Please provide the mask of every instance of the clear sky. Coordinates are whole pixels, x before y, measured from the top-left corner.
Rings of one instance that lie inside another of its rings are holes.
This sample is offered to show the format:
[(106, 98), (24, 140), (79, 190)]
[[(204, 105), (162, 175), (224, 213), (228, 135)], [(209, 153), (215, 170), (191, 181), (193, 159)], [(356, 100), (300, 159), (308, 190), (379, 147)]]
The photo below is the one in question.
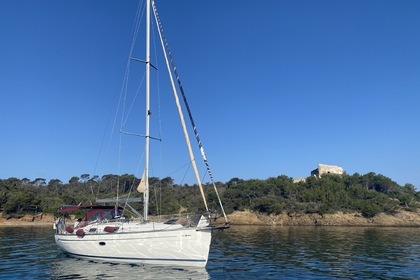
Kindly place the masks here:
[[(349, 174), (375, 172), (389, 177), (400, 184), (411, 183), (420, 189), (420, 0), (399, 1), (271, 0), (262, 1), (238, 0), (186, 1), (159, 0), (157, 4), (163, 24), (191, 105), (216, 180), (225, 182), (234, 177), (264, 179), (284, 174), (293, 177), (306, 177), (320, 163), (339, 165)], [(110, 127), (125, 71), (137, 1), (83, 0), (66, 1), (48, 0), (1, 0), (0, 5), (0, 91), (1, 99), (0, 122), (0, 178), (57, 178), (66, 182), (73, 176), (84, 174), (117, 174), (115, 164), (96, 164), (106, 158), (98, 156), (106, 129)], [(108, 140), (104, 140), (103, 150), (107, 150)], [(121, 173), (133, 171), (122, 168)]]

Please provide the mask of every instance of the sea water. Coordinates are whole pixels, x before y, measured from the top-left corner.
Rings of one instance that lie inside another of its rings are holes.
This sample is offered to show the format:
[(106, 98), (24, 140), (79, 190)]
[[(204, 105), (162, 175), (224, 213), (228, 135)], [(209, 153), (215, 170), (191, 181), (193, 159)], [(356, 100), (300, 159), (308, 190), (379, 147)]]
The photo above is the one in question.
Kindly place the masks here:
[(358, 227), (273, 227), (235, 226), (222, 232), (214, 232), (208, 263), (205, 269), (112, 263), (73, 258), (66, 255), (55, 245), (53, 236), (54, 232), (51, 227), (38, 226), (28, 227), (0, 227), (0, 279), (171, 279), (420, 279), (420, 228)]

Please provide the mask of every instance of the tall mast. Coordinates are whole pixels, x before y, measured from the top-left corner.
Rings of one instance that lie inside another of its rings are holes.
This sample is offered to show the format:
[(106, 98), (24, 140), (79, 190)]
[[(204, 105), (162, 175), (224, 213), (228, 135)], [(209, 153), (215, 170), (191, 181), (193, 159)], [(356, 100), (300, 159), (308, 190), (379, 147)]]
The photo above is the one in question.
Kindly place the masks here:
[(143, 195), (144, 212), (143, 216), (145, 221), (149, 220), (148, 219), (148, 213), (149, 191), (149, 151), (150, 133), (149, 129), (150, 119), (150, 13), (151, 15), (150, 8), (150, 0), (146, 0), (146, 55), (145, 59), (146, 63), (146, 71), (145, 75), (146, 83), (145, 81), (146, 89), (146, 109), (145, 142), (145, 189)]

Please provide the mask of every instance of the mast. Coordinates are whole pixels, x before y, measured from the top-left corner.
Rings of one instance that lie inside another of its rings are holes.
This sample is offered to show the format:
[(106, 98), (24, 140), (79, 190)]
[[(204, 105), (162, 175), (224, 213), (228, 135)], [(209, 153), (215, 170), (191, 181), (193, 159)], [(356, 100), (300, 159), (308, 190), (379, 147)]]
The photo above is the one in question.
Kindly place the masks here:
[(146, 87), (146, 114), (145, 137), (145, 168), (144, 172), (145, 176), (145, 189), (143, 195), (144, 214), (143, 215), (144, 221), (148, 221), (148, 213), (149, 191), (149, 167), (150, 131), (149, 127), (150, 121), (150, 13), (150, 0), (146, 0), (146, 55), (145, 59), (146, 63), (145, 62), (146, 68), (145, 79), (146, 79), (145, 83)]

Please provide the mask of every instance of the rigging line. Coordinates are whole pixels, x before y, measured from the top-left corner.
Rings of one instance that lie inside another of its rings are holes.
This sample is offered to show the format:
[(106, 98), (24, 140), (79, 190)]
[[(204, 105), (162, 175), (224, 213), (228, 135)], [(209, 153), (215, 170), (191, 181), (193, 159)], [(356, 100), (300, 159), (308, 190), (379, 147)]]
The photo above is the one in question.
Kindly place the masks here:
[[(144, 10), (140, 17), (136, 23), (131, 46), (130, 52), (129, 54), (127, 66), (128, 70), (125, 78), (125, 82), (124, 87), (125, 97), (127, 96), (129, 77), (129, 75), (131, 63), (131, 57), (134, 51), (135, 44), (138, 33), (140, 29), (140, 26), (141, 20), (143, 16)], [(127, 120), (132, 108), (133, 108), (135, 101), (140, 91), (140, 89), (143, 84), (145, 77), (145, 73), (144, 73), (136, 91), (136, 93), (125, 117), (125, 120), (122, 125), (121, 130), (125, 125)]]
[[(139, 24), (144, 13), (143, 8), (144, 4), (142, 6), (140, 2), (137, 8), (135, 19), (133, 26), (133, 33), (129, 57), (128, 57), (124, 76), (123, 83), (121, 87), (120, 93), (115, 114), (114, 119), (112, 126), (108, 144), (108, 151), (111, 145), (112, 136), (114, 132), (117, 118), (122, 99), (123, 94), (126, 90), (127, 87), (130, 67), (130, 57), (134, 49), (134, 47), (139, 28)], [(95, 166), (94, 171), (95, 175), (103, 146), (108, 125), (111, 114), (111, 112), (108, 118), (107, 124), (102, 141), (100, 146), (99, 153)], [(99, 194), (100, 183), (98, 186), (96, 194), (96, 199)], [(93, 188), (92, 193), (93, 195)]]
[(96, 199), (97, 199), (99, 195), (99, 191), (101, 187), (102, 183), (103, 182), (99, 181), (97, 189), (96, 196), (95, 195)]
[(140, 82), (136, 91), (136, 92), (135, 96), (134, 96), (130, 106), (125, 117), (125, 120), (123, 124), (122, 123), (122, 127), (125, 127), (125, 125), (132, 110), (132, 108), (133, 108), (138, 95), (143, 84), (145, 78), (145, 74), (143, 74), (143, 76)]
[[(162, 184), (160, 184), (159, 187), (159, 209), (162, 209)], [(161, 212), (159, 212), (159, 216), (158, 214), (159, 219), (161, 219)]]
[[(123, 99), (124, 101), (122, 105), (121, 119), (120, 126), (120, 130), (122, 130), (124, 122), (124, 117), (126, 104), (127, 94), (128, 82), (130, 66), (130, 58), (132, 55), (140, 26), (141, 19), (143, 16), (144, 10), (139, 6), (138, 6), (135, 23), (134, 25), (130, 53), (129, 53), (125, 77), (122, 91), (124, 91), (124, 95)], [(118, 173), (117, 182), (117, 191), (116, 196), (118, 201), (119, 195), (121, 170), (121, 166), (122, 144), (122, 134), (119, 134), (118, 160), (117, 175)], [(122, 97), (120, 96), (120, 102)]]
[(167, 175), (166, 177), (172, 177), (170, 176), (176, 173), (187, 166), (188, 166), (188, 170), (191, 165), (191, 161), (190, 161), (181, 166), (176, 169)]
[[(156, 83), (157, 95), (158, 125), (158, 138), (155, 138), (151, 137), (151, 139), (155, 139), (161, 141), (162, 143), (162, 126), (161, 101), (160, 80), (160, 71), (156, 71)], [(157, 54), (157, 49), (156, 38), (160, 38), (155, 34), (155, 27), (154, 29), (155, 24), (153, 20), (151, 20), (151, 24), (153, 28), (151, 28), (152, 34), (152, 38), (154, 54), (154, 58), (156, 67), (159, 67), (159, 62)], [(163, 174), (163, 144), (162, 144), (160, 145), (159, 146), (159, 162), (158, 166), (160, 166), (160, 170), (159, 174)]]
[(122, 216), (124, 212), (125, 211), (128, 204), (128, 201), (131, 195), (132, 190), (134, 185), (135, 179), (135, 175), (130, 186), (129, 192), (126, 198), (125, 199), (124, 208), (123, 206), (123, 211)]
[(121, 104), (123, 93), (127, 91), (128, 85), (129, 74), (130, 74), (131, 61), (130, 57), (132, 56), (134, 50), (135, 44), (140, 27), (140, 24), (144, 15), (144, 8), (142, 4), (142, 2), (139, 2), (136, 13), (135, 20), (134, 20), (132, 33), (130, 49), (128, 57), (122, 86), (121, 89), (119, 99), (117, 106), (117, 109), (114, 118), (113, 126), (112, 127), (110, 139), (108, 145), (108, 150), (111, 145), (111, 141), (113, 133), (114, 133), (117, 119), (119, 110), (121, 108)]
[(207, 171), (203, 174), (202, 179), (203, 182), (207, 176), (208, 172)]
[(119, 114), (119, 111), (121, 107), (121, 103), (124, 95), (126, 92), (126, 86), (128, 82), (128, 80), (130, 63), (128, 60), (125, 73), (123, 81), (123, 84), (121, 89), (119, 98), (114, 118), (110, 136), (108, 144), (108, 151), (110, 148), (112, 139), (112, 135), (114, 134), (117, 118)]
[(137, 173), (135, 174), (140, 174), (139, 172), (141, 163), (143, 160), (145, 154), (145, 150), (143, 148), (139, 161), (138, 159), (138, 164), (135, 172)]
[(159, 208), (157, 194), (157, 189), (155, 186), (154, 190), (155, 198), (156, 212), (158, 217), (160, 216), (159, 212)]
[[(157, 90), (158, 108), (158, 113), (159, 133), (159, 138), (162, 139), (162, 127), (161, 108), (161, 101), (160, 82), (160, 78), (159, 71), (156, 71), (156, 86)], [(155, 65), (158, 66), (159, 66), (157, 53), (156, 38), (155, 32), (154, 28), (151, 28), (152, 32), (152, 36), (153, 40), (154, 51)], [(153, 20), (152, 22), (151, 20), (152, 25), (154, 24)]]
[[(125, 118), (125, 121), (123, 125), (124, 127), (129, 116), (130, 114), (142, 86), (145, 78), (145, 72), (140, 82), (135, 95)], [(144, 60), (143, 60), (132, 57), (133, 52), (134, 48), (134, 44), (132, 42), (131, 52), (130, 50), (130, 55), (129, 59), (135, 61), (139, 61), (141, 62), (148, 63)], [(133, 42), (135, 42), (137, 37), (140, 25), (138, 23), (135, 35), (135, 37), (133, 40)], [(158, 65), (157, 63), (156, 48), (156, 44), (154, 40), (155, 57), (156, 65)], [(151, 64), (150, 65), (150, 66), (157, 70), (158, 68)], [(159, 91), (159, 78), (157, 83), (158, 89), (158, 93)], [(159, 73), (158, 70), (157, 73)]]
[(185, 172), (183, 177), (180, 183), (180, 185), (181, 187), (184, 182), (186, 176), (191, 166), (191, 161), (188, 165), (188, 167)]
[[(118, 155), (118, 159), (117, 176), (118, 174), (117, 181), (117, 191), (116, 196), (118, 202), (119, 195), (120, 181), (121, 171), (121, 167), (122, 147), (122, 135), (120, 132), (119, 136)], [(123, 102), (121, 115), (120, 130), (124, 129), (123, 128), (124, 120), (125, 107), (127, 95), (127, 91), (125, 91), (124, 96), (124, 102)]]
[[(111, 116), (111, 112), (110, 110), (108, 117), (106, 125), (102, 139), (98, 153), (98, 154), (95, 165), (93, 173), (93, 176), (95, 176), (99, 162), (100, 157), (102, 152), (102, 149), (105, 141), (106, 135), (107, 130), (108, 132), (108, 128), (110, 121)], [(96, 197), (95, 197), (92, 185), (91, 184), (91, 189), (92, 195), (95, 199), (99, 198), (97, 196), (99, 192), (98, 190), (97, 194)], [(98, 184), (98, 188), (99, 190), (99, 186)]]
[(172, 54), (169, 48), (169, 45), (164, 34), (164, 30), (157, 11), (154, 1), (152, 0), (153, 9), (155, 16), (164, 44), (165, 47), (168, 52), (172, 67), (175, 75), (183, 98), (184, 104), (187, 110), (191, 124), (193, 128), (194, 134), (197, 142), (204, 162), (208, 172), (219, 202), (222, 211), (226, 222), (227, 224), (228, 222), (224, 209), (215, 183), (212, 172), (205, 153), (204, 148), (200, 139), (197, 128), (194, 121), (182, 84), (176, 67), (174, 61)]

